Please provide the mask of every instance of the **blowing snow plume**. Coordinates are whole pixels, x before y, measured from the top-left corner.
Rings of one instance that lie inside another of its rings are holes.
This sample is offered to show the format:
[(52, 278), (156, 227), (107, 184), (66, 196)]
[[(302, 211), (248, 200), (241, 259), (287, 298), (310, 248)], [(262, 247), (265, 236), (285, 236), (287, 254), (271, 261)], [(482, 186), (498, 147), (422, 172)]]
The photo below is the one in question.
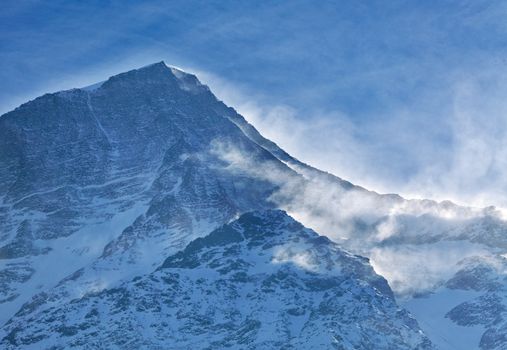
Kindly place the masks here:
[(407, 200), (397, 195), (381, 195), (350, 184), (334, 176), (319, 171), (296, 161), (287, 161), (284, 168), (275, 162), (258, 162), (233, 145), (214, 140), (209, 152), (223, 160), (227, 171), (238, 172), (272, 183), (276, 188), (269, 199), (276, 206), (285, 210), (298, 220), (342, 245), (351, 252), (369, 257), (376, 271), (386, 277), (394, 291), (400, 296), (416, 295), (433, 290), (450, 278), (459, 268), (459, 262), (465, 258), (484, 255), (500, 246), (507, 249), (507, 239), (498, 234), (491, 234), (484, 230), (484, 225), (491, 225), (501, 232), (507, 230), (500, 211), (492, 207), (482, 209), (458, 206), (449, 201), (439, 202), (428, 200)]

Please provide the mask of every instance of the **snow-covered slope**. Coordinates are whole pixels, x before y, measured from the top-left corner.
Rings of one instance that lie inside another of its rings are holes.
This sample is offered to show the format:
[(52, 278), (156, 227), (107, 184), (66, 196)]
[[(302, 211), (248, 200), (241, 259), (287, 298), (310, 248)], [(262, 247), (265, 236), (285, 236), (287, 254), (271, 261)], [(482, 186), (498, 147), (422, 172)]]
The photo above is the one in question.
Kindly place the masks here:
[(25, 328), (22, 317), (15, 318), (5, 327), (8, 334), (1, 343), (4, 348), (95, 348), (208, 349), (229, 348), (268, 349), (430, 349), (431, 345), (411, 316), (396, 305), (392, 292), (384, 279), (374, 273), (367, 259), (346, 253), (329, 240), (304, 227), (281, 211), (264, 211), (244, 214), (237, 220), (193, 241), (183, 250), (167, 258), (156, 271), (113, 288), (87, 294), (70, 302), (33, 315), (31, 327)]

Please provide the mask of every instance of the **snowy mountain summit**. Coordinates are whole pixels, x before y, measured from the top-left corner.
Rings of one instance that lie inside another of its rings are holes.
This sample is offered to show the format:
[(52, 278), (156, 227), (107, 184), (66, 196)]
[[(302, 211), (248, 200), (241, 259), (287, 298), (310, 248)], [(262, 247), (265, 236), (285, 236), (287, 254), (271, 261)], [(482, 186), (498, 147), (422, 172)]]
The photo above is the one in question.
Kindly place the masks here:
[[(395, 195), (379, 195), (302, 163), (265, 138), (237, 112), (217, 99), (195, 76), (158, 63), (114, 76), (98, 85), (43, 95), (0, 117), (0, 345), (7, 349), (47, 349), (82, 348), (213, 349), (229, 347), (236, 349), (434, 349), (460, 340), (457, 330), (475, 326), (469, 348), (505, 349), (507, 342), (503, 318), (473, 317), (478, 305), (506, 305), (498, 293), (503, 289), (502, 268), (502, 249), (507, 249), (506, 224), (495, 208), (477, 209), (460, 207), (448, 202), (410, 201)], [(426, 251), (461, 251), (445, 271), (426, 271)], [(458, 293), (462, 299), (446, 299), (437, 318), (451, 327), (433, 327), (425, 312), (443, 293)], [(489, 278), (478, 282), (477, 293), (462, 296), (486, 264)], [(393, 261), (392, 256), (403, 258), (403, 264)]]

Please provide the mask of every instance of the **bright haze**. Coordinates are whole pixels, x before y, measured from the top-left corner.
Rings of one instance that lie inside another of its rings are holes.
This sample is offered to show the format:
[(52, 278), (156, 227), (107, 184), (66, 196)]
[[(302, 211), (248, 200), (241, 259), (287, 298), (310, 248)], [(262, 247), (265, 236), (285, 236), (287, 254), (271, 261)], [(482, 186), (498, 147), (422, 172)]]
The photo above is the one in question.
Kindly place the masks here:
[(507, 37), (507, 3), (486, 1), (371, 1), (362, 3), (355, 1), (274, 1), (252, 2), (220, 1), (156, 1), (137, 3), (91, 1), (79, 2), (3, 1), (0, 19), (0, 112), (6, 112), (43, 93), (91, 84), (123, 71), (161, 60), (195, 73), (223, 100), (236, 108), (266, 136), (303, 161), (376, 191), (400, 193), (409, 197), (448, 199), (470, 205), (507, 207), (507, 75), (506, 71)]

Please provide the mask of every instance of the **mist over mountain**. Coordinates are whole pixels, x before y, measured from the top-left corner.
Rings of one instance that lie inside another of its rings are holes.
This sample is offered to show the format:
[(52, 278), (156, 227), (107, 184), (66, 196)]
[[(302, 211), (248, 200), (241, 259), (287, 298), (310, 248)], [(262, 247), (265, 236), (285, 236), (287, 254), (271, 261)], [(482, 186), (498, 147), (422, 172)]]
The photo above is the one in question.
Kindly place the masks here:
[(263, 136), (232, 108), (221, 102), (192, 74), (158, 63), (120, 74), (92, 86), (44, 95), (0, 116), (0, 337), (3, 348), (178, 348), (393, 349), (504, 349), (507, 345), (506, 278), (507, 226), (501, 211), (494, 208), (467, 208), (446, 201), (408, 200), (394, 194), (378, 194), (300, 162)]

